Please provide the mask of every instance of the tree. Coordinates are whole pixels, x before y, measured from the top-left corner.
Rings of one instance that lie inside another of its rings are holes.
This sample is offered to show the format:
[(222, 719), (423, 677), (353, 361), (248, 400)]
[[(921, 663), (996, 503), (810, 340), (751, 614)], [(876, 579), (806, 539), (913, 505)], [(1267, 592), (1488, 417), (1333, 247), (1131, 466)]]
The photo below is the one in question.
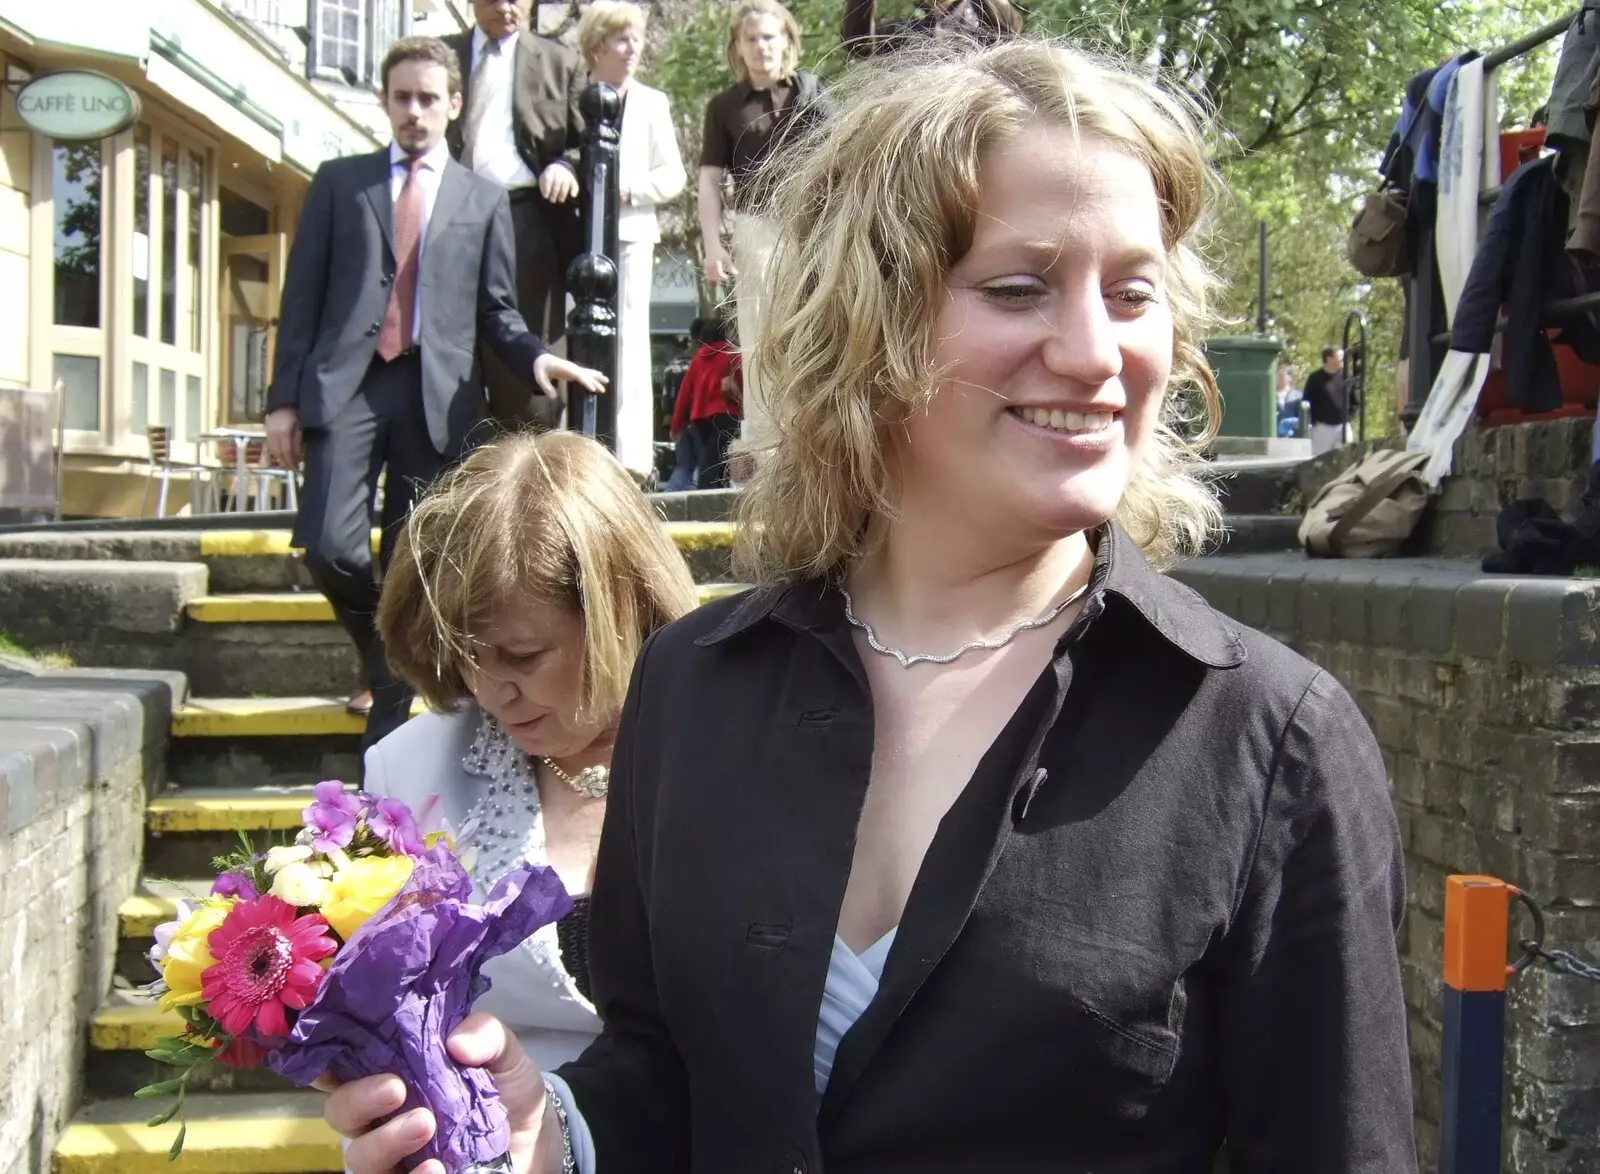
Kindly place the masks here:
[[(1030, 0), (1028, 32), (1058, 36), (1154, 70), (1193, 93), (1214, 116), (1213, 158), (1226, 182), (1207, 250), (1225, 282), (1218, 308), (1240, 328), (1255, 322), (1257, 279), (1256, 223), (1269, 223), (1269, 321), (1298, 365), (1314, 363), (1322, 345), (1340, 340), (1346, 314), (1360, 308), (1370, 324), (1369, 399), (1388, 399), (1402, 319), (1398, 283), (1365, 281), (1345, 261), (1344, 238), (1360, 197), (1371, 188), (1409, 77), (1469, 47), (1497, 48), (1572, 10), (1568, 0), (1522, 0), (1509, 6), (1483, 0)], [(705, 102), (728, 82), (723, 52), (728, 6), (725, 0), (666, 0), (660, 6), (649, 78), (671, 95), (690, 174), (695, 171)], [(1523, 126), (1549, 93), (1557, 51), (1548, 47), (1499, 71), (1502, 126)], [(792, 7), (806, 32), (804, 64), (829, 78), (848, 64), (837, 46), (842, 0), (798, 0)], [(691, 197), (666, 229), (669, 243), (697, 252), (698, 234)], [(909, 9), (891, 2), (882, 6), (887, 18)]]

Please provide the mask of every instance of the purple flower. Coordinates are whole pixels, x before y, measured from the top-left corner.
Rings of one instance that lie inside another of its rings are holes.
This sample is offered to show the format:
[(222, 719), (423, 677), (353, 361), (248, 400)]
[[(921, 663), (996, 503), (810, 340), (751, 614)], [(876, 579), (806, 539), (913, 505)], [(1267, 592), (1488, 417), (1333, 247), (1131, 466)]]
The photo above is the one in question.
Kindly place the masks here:
[(376, 836), (385, 841), (393, 852), (400, 855), (419, 856), (424, 852), (424, 845), (415, 820), (408, 806), (399, 800), (384, 797), (375, 803), (365, 817), (368, 829)]
[(210, 891), (212, 896), (235, 897), (247, 901), (252, 901), (258, 898), (259, 894), (251, 878), (241, 872), (224, 872), (217, 877)]
[(325, 853), (348, 846), (352, 841), (363, 806), (361, 797), (345, 791), (342, 783), (336, 780), (318, 782), (314, 790), (314, 802), (302, 812), (306, 826), (317, 833), (311, 845), (317, 852)]

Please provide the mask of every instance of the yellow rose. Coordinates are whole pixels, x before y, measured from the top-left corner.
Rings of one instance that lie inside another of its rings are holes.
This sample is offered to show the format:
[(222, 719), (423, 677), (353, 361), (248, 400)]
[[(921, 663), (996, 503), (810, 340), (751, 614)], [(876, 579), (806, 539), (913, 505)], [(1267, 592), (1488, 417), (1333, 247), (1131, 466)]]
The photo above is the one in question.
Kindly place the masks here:
[(399, 892), (412, 872), (414, 861), (408, 856), (368, 856), (354, 858), (336, 871), (330, 882), (328, 895), (321, 904), (320, 911), (333, 929), (347, 942), (360, 927)]
[(210, 897), (203, 901), (178, 924), (166, 949), (161, 968), (167, 991), (160, 999), (160, 1007), (166, 1011), (181, 1006), (199, 1006), (203, 1001), (201, 991), (203, 973), (216, 962), (210, 951), (208, 940), (212, 932), (219, 928), (236, 902), (235, 898)]

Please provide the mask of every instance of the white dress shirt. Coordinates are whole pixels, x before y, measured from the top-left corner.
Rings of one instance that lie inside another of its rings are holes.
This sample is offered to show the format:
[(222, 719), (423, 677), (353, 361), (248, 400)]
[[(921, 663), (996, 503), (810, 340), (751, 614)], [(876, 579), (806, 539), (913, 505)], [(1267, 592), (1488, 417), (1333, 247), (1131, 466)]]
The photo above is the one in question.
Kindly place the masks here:
[[(471, 74), (473, 101), (487, 101), (478, 135), (472, 146), (473, 171), (510, 189), (534, 185), (538, 181), (517, 149), (514, 130), (514, 78), (517, 37), (515, 33), (499, 39), (500, 54), (491, 56), (481, 72), (477, 68), (487, 51), (489, 39), (480, 27), (473, 31)], [(480, 100), (476, 95), (479, 86), (485, 88), (485, 96)]]
[[(422, 164), (417, 168), (416, 179), (421, 188), (423, 200), (423, 212), (418, 254), (418, 279), (413, 310), (413, 322), (412, 345), (420, 344), (422, 323), (422, 265), (428, 237), (428, 228), (437, 198), (444, 168), (450, 157), (446, 144), (442, 140), (422, 157)], [(390, 143), (390, 194), (392, 202), (397, 202), (407, 177), (409, 156), (397, 143)]]

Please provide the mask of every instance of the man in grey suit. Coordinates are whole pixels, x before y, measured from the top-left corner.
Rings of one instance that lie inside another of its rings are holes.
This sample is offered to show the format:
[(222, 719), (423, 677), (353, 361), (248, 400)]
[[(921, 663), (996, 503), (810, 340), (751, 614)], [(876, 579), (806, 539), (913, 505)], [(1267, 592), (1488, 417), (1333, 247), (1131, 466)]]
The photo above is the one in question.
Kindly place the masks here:
[(487, 409), (476, 351), (480, 338), (512, 369), (553, 397), (558, 378), (598, 392), (605, 378), (550, 354), (516, 307), (510, 208), (505, 190), (453, 163), (444, 144), (445, 128), (461, 109), (460, 67), (452, 50), (435, 38), (408, 38), (394, 43), (383, 64), (383, 95), (395, 139), (386, 151), (330, 161), (318, 169), (307, 194), (285, 275), (273, 378), (267, 398), (268, 447), (280, 466), (305, 470), (293, 541), (359, 651), (371, 696), (351, 698), (351, 709), (368, 714), (366, 745), (405, 721), (412, 694), (389, 670), (374, 622), (378, 593), (371, 551), (370, 512), (381, 472), (386, 471), (379, 560), (386, 564), (396, 535), (419, 491), (465, 453)]
[[(509, 191), (517, 261), (516, 276), (519, 310), (549, 346), (558, 350), (566, 326), (566, 271), (581, 248), (578, 165), (583, 124), (578, 102), (588, 77), (577, 55), (559, 43), (530, 31), (532, 0), (473, 0), (475, 28), (443, 39), (456, 51), (463, 69), (463, 114), (446, 132), (451, 153), (465, 166)], [(552, 427), (560, 422), (560, 401), (517, 395), (517, 374), (505, 367), (491, 349), (484, 348), (483, 360), (491, 413), (503, 423)]]

